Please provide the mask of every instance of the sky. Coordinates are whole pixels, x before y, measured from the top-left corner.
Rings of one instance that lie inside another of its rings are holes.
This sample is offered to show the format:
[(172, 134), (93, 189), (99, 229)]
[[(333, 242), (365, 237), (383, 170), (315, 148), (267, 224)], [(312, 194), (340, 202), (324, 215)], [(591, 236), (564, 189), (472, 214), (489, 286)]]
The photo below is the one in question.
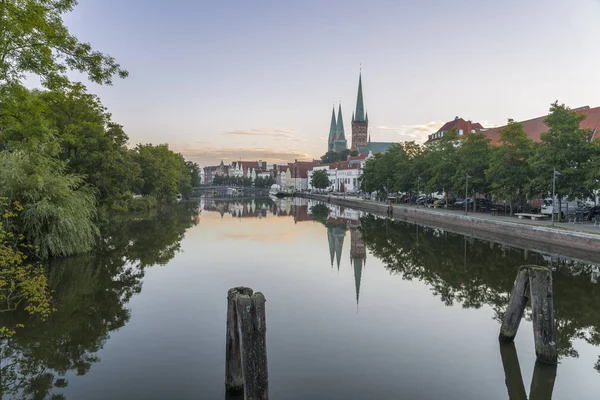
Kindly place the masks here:
[(351, 116), (355, 108), (359, 73), (362, 67), (364, 102), (369, 115), (369, 132), (373, 141), (423, 141), (443, 123), (457, 116), (491, 126), (505, 125), (507, 119), (524, 120), (547, 114), (550, 104), (557, 100), (573, 108), (585, 105), (600, 106), (600, 79), (596, 79), (600, 56), (600, 34), (597, 27), (600, 16), (600, 0), (419, 0), (409, 1), (393, 0), (256, 0), (252, 1), (132, 0), (81, 0), (72, 13), (65, 16), (65, 22), (73, 34), (96, 49), (112, 56), (131, 74), (126, 80), (116, 79), (113, 86), (103, 87), (88, 82), (88, 90), (99, 95), (117, 123), (123, 124), (132, 146), (138, 143), (166, 143), (187, 158), (204, 165), (243, 160), (288, 161), (317, 158), (326, 153), (332, 106), (341, 102), (347, 140), (351, 139)]

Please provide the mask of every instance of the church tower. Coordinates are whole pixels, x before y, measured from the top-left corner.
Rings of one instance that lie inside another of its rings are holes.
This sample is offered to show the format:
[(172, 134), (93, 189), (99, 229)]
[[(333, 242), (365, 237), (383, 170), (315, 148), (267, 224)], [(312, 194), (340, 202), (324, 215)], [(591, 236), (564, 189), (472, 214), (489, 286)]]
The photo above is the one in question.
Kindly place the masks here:
[(333, 106), (332, 113), (329, 135), (328, 140), (328, 151), (333, 151), (334, 149), (334, 143), (336, 139), (336, 122), (335, 113), (335, 109)]
[(353, 114), (352, 125), (352, 150), (357, 150), (359, 148), (367, 147), (368, 143), (368, 117), (365, 113), (363, 101), (362, 84), (362, 80), (361, 73), (359, 73), (359, 82), (356, 109), (355, 113)]
[(340, 103), (338, 111), (338, 115), (336, 127), (336, 138), (334, 144), (334, 152), (341, 152), (347, 149), (347, 143), (344, 130), (342, 114), (341, 103)]

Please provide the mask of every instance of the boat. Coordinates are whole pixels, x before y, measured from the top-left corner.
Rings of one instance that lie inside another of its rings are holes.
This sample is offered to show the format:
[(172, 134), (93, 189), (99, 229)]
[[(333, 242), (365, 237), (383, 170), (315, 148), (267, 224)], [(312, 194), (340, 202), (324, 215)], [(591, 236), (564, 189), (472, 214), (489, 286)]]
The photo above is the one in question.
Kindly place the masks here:
[(284, 192), (278, 184), (273, 184), (270, 189), (269, 192), (269, 196), (273, 196), (279, 198), (287, 197), (288, 194)]

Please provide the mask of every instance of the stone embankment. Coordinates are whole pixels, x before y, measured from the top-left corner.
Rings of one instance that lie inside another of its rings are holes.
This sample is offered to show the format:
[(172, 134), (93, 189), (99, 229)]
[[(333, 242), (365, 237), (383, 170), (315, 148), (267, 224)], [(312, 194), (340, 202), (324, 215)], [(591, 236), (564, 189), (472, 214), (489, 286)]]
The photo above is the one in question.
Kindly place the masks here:
[[(435, 209), (412, 205), (394, 204), (392, 218), (398, 220), (421, 224), (475, 237), (493, 242), (497, 242), (516, 247), (529, 249), (551, 254), (563, 255), (588, 261), (600, 262), (600, 227), (589, 224), (582, 225), (561, 223), (554, 227), (550, 226), (548, 221), (518, 220), (514, 217), (494, 216), (484, 213), (475, 213), (466, 215), (462, 212), (457, 210)], [(331, 196), (303, 193), (299, 193), (298, 197), (308, 198), (383, 216), (388, 216), (388, 205), (381, 202), (359, 199), (355, 197)]]

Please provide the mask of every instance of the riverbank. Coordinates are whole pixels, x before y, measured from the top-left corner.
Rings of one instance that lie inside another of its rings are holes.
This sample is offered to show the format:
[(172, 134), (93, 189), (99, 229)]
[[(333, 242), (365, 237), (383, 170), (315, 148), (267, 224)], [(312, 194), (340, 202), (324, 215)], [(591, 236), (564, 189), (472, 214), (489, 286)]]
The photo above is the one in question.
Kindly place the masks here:
[[(600, 262), (600, 253), (597, 251), (600, 245), (600, 227), (589, 224), (583, 224), (579, 225), (562, 223), (552, 228), (549, 221), (519, 220), (515, 217), (497, 216), (481, 213), (464, 215), (463, 211), (442, 209), (434, 209), (411, 205), (399, 204), (394, 204), (392, 219), (422, 224), (494, 242), (498, 242), (517, 247), (525, 247), (551, 254), (561, 254), (588, 261)], [(340, 206), (347, 207), (387, 217), (388, 207), (385, 203), (351, 197), (330, 196), (302, 193), (297, 196), (331, 203)]]

